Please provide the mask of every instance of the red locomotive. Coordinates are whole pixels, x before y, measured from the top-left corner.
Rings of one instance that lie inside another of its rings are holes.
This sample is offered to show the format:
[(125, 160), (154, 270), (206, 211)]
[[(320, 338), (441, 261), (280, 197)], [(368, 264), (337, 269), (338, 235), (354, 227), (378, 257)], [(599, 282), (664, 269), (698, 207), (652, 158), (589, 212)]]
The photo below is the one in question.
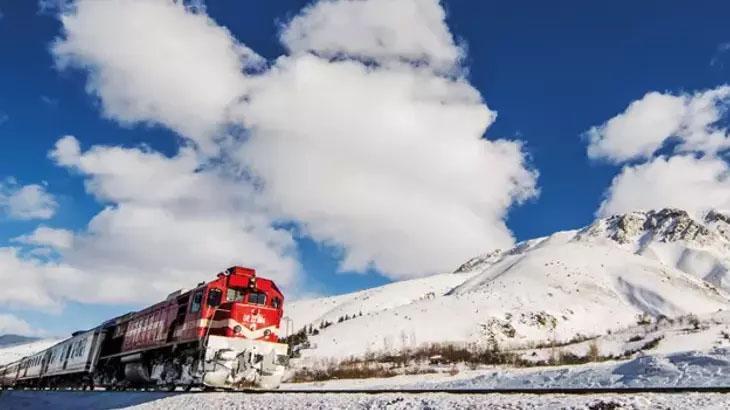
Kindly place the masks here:
[(114, 318), (91, 330), (80, 332), (50, 348), (18, 361), (0, 367), (0, 382), (1, 386), (58, 387), (86, 387), (101, 386), (109, 388), (150, 387), (166, 388), (202, 386), (232, 389), (247, 387), (275, 388), (279, 385), (288, 360), (287, 345), (278, 343), (278, 331), (283, 312), (283, 295), (272, 280), (258, 277), (253, 269), (233, 267), (217, 275), (216, 279), (185, 292), (175, 291), (163, 301), (139, 311)]

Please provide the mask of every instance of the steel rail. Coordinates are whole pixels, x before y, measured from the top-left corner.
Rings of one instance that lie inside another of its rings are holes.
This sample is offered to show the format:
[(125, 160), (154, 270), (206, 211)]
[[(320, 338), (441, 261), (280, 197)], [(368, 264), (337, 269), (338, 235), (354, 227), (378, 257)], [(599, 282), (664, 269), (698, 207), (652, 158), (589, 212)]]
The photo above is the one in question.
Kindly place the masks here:
[(470, 389), (466, 388), (452, 389), (290, 389), (268, 390), (209, 390), (173, 391), (169, 392), (149, 389), (145, 390), (136, 389), (122, 390), (65, 390), (31, 389), (3, 390), (6, 391), (17, 391), (89, 394), (102, 393), (152, 393), (169, 395), (218, 393), (241, 394), (362, 394), (370, 395), (389, 394), (442, 394), (465, 395), (586, 395), (613, 394), (670, 394), (693, 393), (711, 393), (730, 394), (730, 387), (722, 386), (676, 386), (667, 387), (656, 386), (652, 387), (601, 387), (579, 388), (562, 387), (556, 388), (480, 388)]

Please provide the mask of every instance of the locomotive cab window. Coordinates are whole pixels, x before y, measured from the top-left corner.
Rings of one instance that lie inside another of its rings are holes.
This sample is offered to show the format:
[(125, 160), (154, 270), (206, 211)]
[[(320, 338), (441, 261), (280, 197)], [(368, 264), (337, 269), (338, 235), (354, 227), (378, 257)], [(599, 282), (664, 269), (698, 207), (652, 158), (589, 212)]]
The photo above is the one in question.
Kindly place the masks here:
[(203, 292), (204, 291), (200, 290), (194, 294), (193, 299), (191, 304), (190, 313), (194, 313), (199, 312), (201, 308), (201, 304), (203, 296)]
[(251, 293), (248, 298), (248, 302), (252, 304), (262, 304), (262, 305), (266, 303), (266, 294), (264, 293), (257, 292), (255, 293)]

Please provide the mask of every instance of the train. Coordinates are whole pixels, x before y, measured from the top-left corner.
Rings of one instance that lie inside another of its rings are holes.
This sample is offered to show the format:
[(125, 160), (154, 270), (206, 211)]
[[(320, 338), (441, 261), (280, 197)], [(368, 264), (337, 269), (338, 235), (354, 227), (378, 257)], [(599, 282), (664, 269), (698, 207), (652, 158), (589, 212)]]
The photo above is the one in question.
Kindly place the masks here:
[(217, 274), (215, 280), (200, 283), (189, 291), (179, 290), (169, 294), (165, 300), (135, 312), (116, 317), (88, 330), (75, 332), (70, 337), (49, 348), (0, 367), (0, 387), (5, 388), (68, 388), (87, 389), (104, 388), (112, 390), (139, 389), (173, 390), (177, 388), (188, 390), (192, 388), (235, 390), (246, 389), (277, 389), (288, 364), (288, 345), (279, 342), (279, 325), (283, 317), (284, 296), (272, 280), (257, 276), (254, 269), (235, 266)]

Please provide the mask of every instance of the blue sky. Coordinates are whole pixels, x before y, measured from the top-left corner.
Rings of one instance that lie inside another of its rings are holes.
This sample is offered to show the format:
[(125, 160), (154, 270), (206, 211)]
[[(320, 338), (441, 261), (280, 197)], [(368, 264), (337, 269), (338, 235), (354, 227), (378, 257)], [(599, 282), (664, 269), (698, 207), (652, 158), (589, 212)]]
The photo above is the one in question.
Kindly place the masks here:
[[(448, 0), (441, 3), (446, 12), (445, 27), (467, 53), (460, 63), (463, 79), (480, 93), (490, 110), (498, 112), (496, 120), (486, 131), (487, 139), (521, 140), (527, 168), (540, 173), (535, 183), (540, 195), (532, 194), (520, 205), (513, 199), (507, 207), (506, 225), (518, 241), (584, 225), (594, 219), (614, 179), (624, 168), (641, 164), (639, 157), (624, 161), (588, 157), (586, 131), (625, 111), (630, 103), (653, 91), (672, 96), (718, 88), (730, 80), (730, 28), (727, 24), (730, 5), (719, 2), (618, 1), (601, 5), (594, 2), (483, 2)], [(0, 246), (21, 246), (24, 255), (32, 249), (11, 239), (28, 234), (41, 225), (83, 234), (90, 220), (115, 200), (92, 195), (84, 183), (94, 179), (93, 172), (61, 166), (48, 156), (61, 136), (74, 135), (84, 152), (92, 146), (140, 147), (172, 158), (191, 140), (162, 121), (121, 121), (113, 115), (104, 115), (105, 96), (89, 90), (89, 70), (77, 66), (59, 70), (50, 46), (64, 31), (56, 9), (43, 11), (32, 1), (0, 1), (0, 150), (0, 178), (10, 192), (35, 183), (51, 196), (56, 204), (51, 218), (15, 218), (0, 211)], [(313, 226), (309, 235), (304, 214), (294, 210), (290, 219), (275, 226), (293, 233), (296, 257), (303, 273), (296, 285), (301, 294), (336, 294), (378, 285), (406, 276), (380, 271), (377, 260), (363, 269), (339, 269), (344, 254), (337, 235)], [(309, 1), (248, 2), (208, 1), (204, 11), (216, 24), (230, 31), (230, 35), (273, 65), (276, 58), (289, 52), (278, 38), (283, 26), (300, 14)], [(61, 295), (57, 307), (25, 308), (21, 302), (0, 300), (0, 312), (25, 320), (32, 328), (55, 334), (98, 323), (110, 316), (143, 306), (143, 301), (93, 301)], [(39, 263), (67, 263), (62, 252), (43, 257)], [(22, 276), (24, 272), (4, 272), (8, 275)]]

